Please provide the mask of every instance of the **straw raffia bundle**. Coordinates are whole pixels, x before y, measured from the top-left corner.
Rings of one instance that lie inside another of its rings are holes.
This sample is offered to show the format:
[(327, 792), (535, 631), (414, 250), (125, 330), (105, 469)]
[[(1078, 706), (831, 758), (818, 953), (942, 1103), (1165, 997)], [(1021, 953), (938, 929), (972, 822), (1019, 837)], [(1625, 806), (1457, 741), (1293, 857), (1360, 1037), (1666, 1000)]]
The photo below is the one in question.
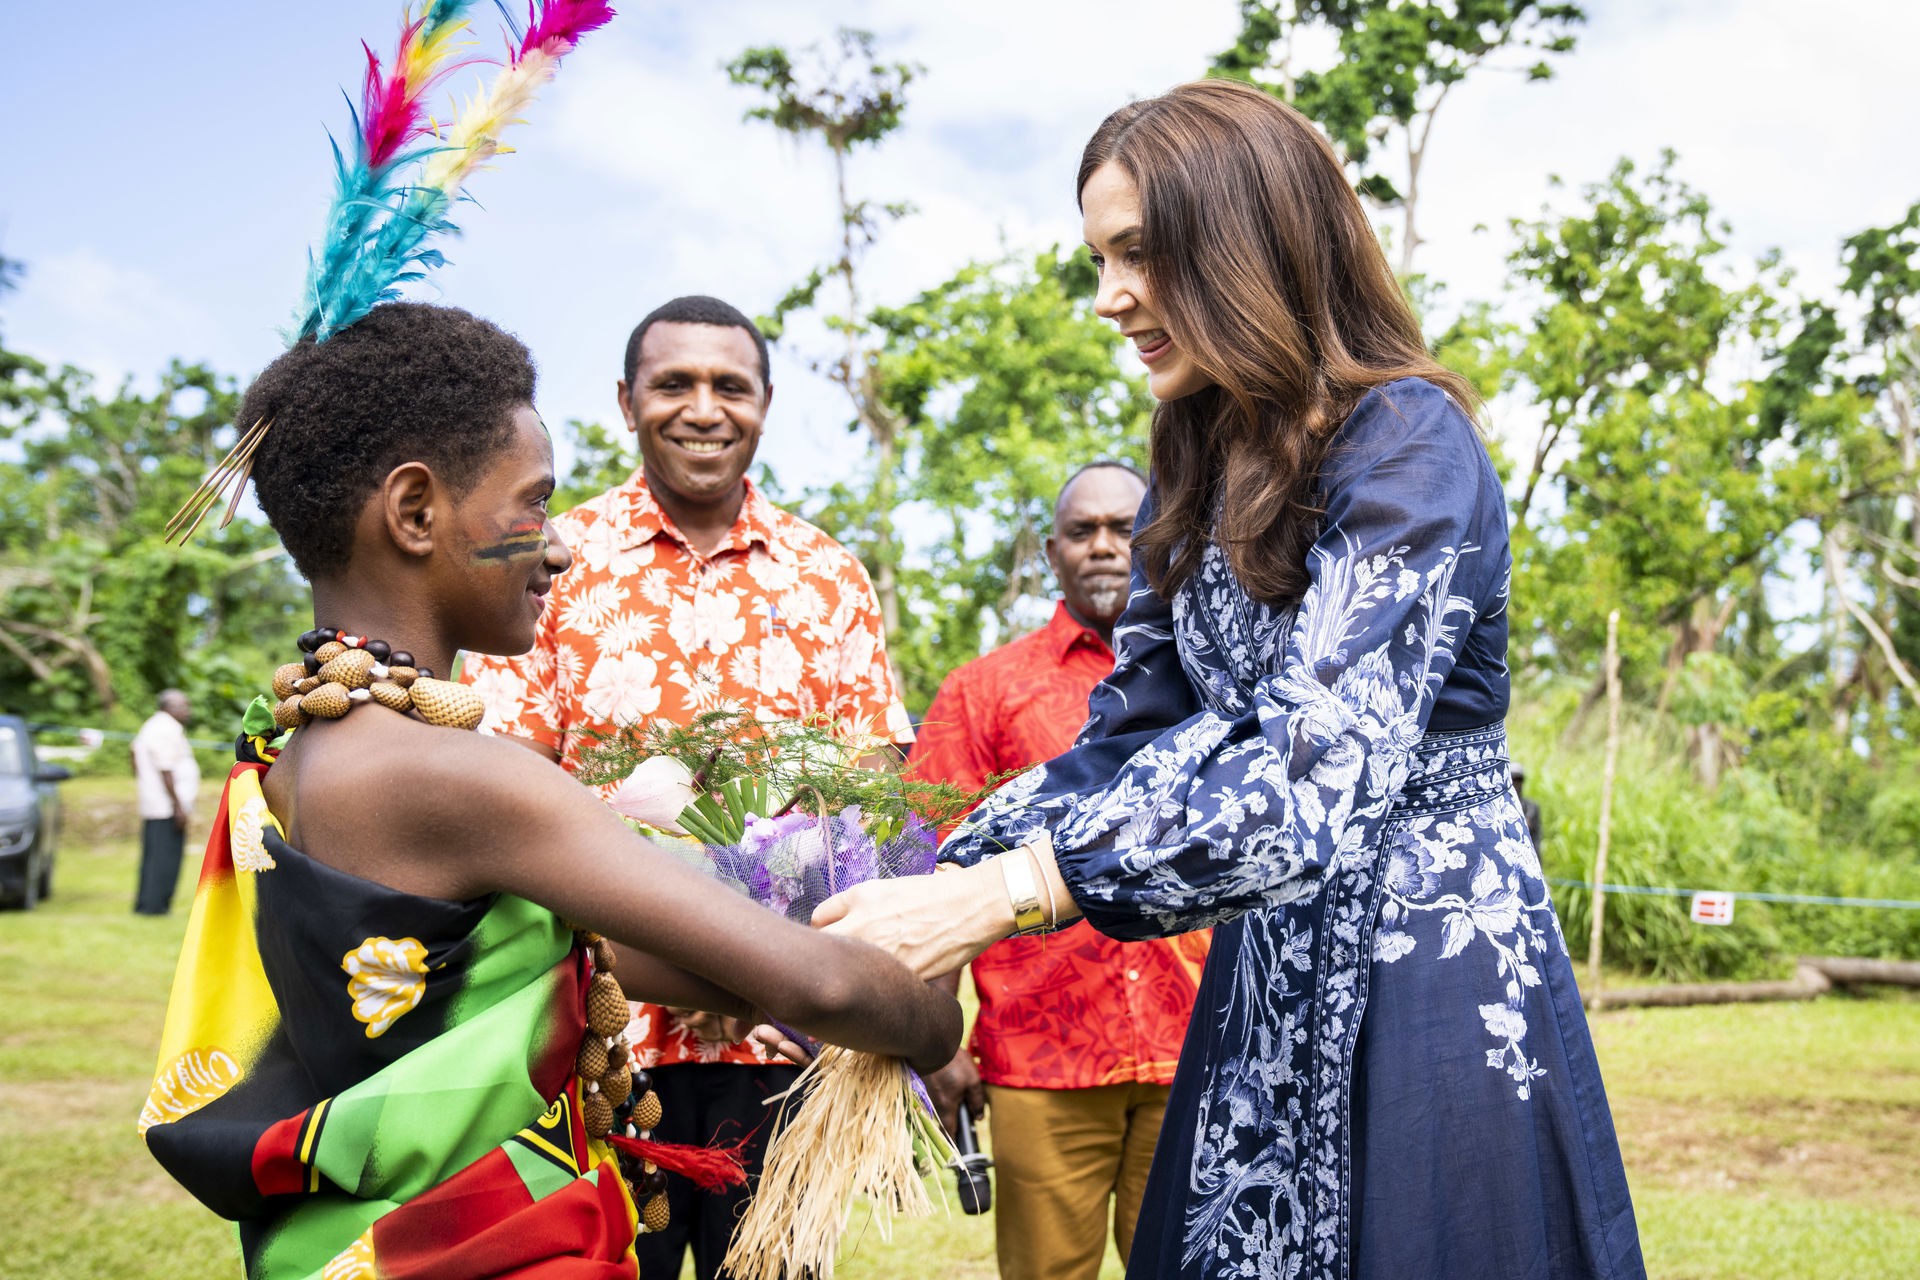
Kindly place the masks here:
[(773, 1139), (756, 1193), (736, 1231), (722, 1269), (736, 1280), (796, 1280), (800, 1277), (831, 1278), (839, 1242), (848, 1225), (856, 1196), (867, 1197), (883, 1239), (890, 1239), (893, 1216), (926, 1217), (934, 1212), (915, 1147), (923, 1142), (933, 1160), (951, 1159), (951, 1143), (918, 1101), (907, 1067), (897, 1059), (826, 1045), (783, 1098), (783, 1119), (793, 1112), (798, 1098), (805, 1101)]

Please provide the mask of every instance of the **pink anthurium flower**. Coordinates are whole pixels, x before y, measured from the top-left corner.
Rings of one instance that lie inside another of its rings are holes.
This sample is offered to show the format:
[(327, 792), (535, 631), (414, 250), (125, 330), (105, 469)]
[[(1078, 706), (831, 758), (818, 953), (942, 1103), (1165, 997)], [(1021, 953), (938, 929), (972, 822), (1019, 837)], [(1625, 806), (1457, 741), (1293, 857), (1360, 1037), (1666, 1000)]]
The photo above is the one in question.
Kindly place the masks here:
[(678, 821), (681, 814), (697, 797), (691, 773), (680, 761), (668, 756), (656, 756), (643, 761), (619, 786), (609, 801), (610, 807), (625, 817), (666, 832), (686, 834)]

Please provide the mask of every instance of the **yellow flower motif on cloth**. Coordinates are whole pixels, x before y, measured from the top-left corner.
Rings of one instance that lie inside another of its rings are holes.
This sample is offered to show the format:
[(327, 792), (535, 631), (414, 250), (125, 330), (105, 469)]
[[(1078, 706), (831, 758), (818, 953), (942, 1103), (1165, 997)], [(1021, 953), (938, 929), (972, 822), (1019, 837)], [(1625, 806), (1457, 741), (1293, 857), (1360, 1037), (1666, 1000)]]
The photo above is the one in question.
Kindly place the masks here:
[(177, 1121), (220, 1097), (239, 1080), (241, 1073), (238, 1063), (227, 1053), (216, 1048), (188, 1050), (158, 1073), (137, 1122), (137, 1132), (142, 1138), (152, 1125)]
[(321, 1273), (321, 1280), (378, 1280), (370, 1229), (325, 1265)]
[(369, 1040), (385, 1033), (397, 1019), (417, 1006), (424, 994), (426, 946), (412, 937), (395, 940), (383, 937), (369, 937), (344, 957), (340, 968), (349, 975), (348, 991), (354, 1017), (365, 1024)]
[(231, 830), (231, 847), (235, 866), (241, 871), (258, 872), (273, 869), (277, 864), (264, 845), (265, 826), (272, 819), (263, 796), (255, 795), (246, 799), (233, 819)]

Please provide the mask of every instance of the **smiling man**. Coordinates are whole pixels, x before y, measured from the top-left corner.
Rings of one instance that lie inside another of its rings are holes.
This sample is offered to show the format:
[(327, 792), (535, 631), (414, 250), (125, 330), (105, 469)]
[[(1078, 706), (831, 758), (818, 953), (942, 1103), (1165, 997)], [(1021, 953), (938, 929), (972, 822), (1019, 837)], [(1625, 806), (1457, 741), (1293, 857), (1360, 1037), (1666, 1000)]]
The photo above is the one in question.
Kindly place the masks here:
[[(656, 717), (680, 724), (722, 706), (780, 718), (822, 714), (847, 729), (906, 743), (913, 737), (888, 664), (877, 600), (861, 562), (826, 534), (766, 501), (747, 476), (773, 394), (765, 339), (747, 316), (717, 298), (677, 298), (647, 316), (630, 335), (615, 398), (637, 440), (643, 465), (627, 482), (553, 519), (576, 559), (555, 581), (532, 652), (515, 659), (470, 657), (464, 676), (489, 703), (488, 726), (572, 768), (578, 747), (615, 725)], [(650, 1072), (666, 1112), (656, 1137), (678, 1143), (757, 1134), (743, 1155), (755, 1176), (766, 1145), (766, 1099), (790, 1086), (798, 1069), (770, 1057), (756, 1042), (729, 1043), (716, 1017), (638, 1004), (629, 1028), (638, 1068)], [(745, 1193), (710, 1195), (672, 1186), (670, 1226), (638, 1243), (642, 1280), (676, 1280), (689, 1243), (700, 1280), (716, 1274)]]

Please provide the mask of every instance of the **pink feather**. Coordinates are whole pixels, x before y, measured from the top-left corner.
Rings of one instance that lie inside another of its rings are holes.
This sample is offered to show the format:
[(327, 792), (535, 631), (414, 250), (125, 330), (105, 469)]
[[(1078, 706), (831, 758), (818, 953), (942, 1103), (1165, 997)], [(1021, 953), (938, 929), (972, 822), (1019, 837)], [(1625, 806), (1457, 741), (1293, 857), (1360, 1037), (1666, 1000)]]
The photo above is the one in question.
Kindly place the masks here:
[(604, 25), (615, 15), (613, 9), (603, 0), (529, 0), (529, 24), (519, 50), (519, 58), (537, 50), (557, 59), (569, 52), (583, 35)]
[(362, 122), (366, 164), (375, 171), (393, 160), (407, 142), (430, 132), (422, 102), (428, 90), (454, 70), (486, 59), (479, 57), (449, 57), (446, 45), (424, 52), (417, 48), (426, 18), (414, 19), (402, 28), (390, 71), (383, 71), (379, 57), (362, 41), (368, 61), (362, 96)]

